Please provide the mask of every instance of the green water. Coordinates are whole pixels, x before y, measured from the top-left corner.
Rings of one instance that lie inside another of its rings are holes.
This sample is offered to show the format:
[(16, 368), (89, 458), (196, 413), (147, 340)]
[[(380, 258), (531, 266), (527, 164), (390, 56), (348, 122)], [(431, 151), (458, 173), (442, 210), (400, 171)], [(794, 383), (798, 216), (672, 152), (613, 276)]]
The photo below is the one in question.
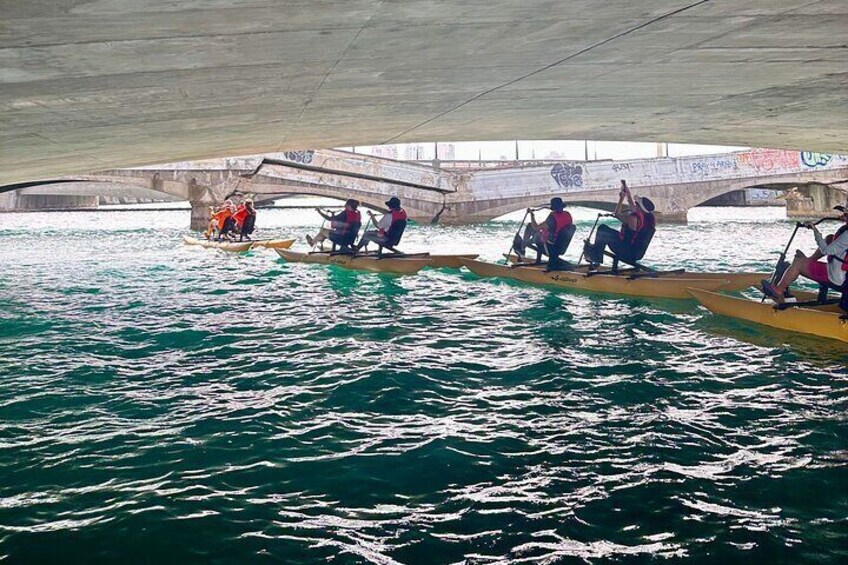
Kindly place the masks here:
[[(10, 214), (0, 216), (0, 370), (0, 554), (6, 562), (155, 563), (219, 562), (452, 563), (690, 560), (698, 562), (843, 562), (848, 556), (848, 429), (848, 354), (842, 345), (712, 317), (693, 303), (576, 294), (476, 278), (466, 272), (432, 271), (400, 278), (322, 266), (285, 264), (270, 250), (235, 256), (179, 244), (189, 213), (185, 212)], [(695, 210), (689, 227), (663, 227), (648, 257), (655, 265), (699, 269), (767, 269), (793, 229), (778, 210)], [(513, 221), (459, 228), (410, 227), (404, 248), (475, 252), (496, 260), (516, 228)], [(317, 227), (313, 214), (265, 210), (258, 220), (266, 235), (299, 235)], [(589, 230), (593, 214), (580, 212), (578, 239)], [(803, 233), (798, 244), (809, 249), (813, 241)]]

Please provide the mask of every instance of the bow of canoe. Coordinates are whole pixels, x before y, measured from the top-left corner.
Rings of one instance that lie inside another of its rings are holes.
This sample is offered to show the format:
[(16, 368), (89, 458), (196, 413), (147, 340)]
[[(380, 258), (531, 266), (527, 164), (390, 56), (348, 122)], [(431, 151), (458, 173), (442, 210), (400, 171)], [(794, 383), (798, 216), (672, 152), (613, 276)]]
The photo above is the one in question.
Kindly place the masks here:
[(431, 265), (432, 261), (430, 257), (410, 258), (393, 258), (389, 257), (379, 258), (370, 256), (323, 253), (307, 253), (295, 252), (283, 249), (274, 249), (286, 261), (302, 263), (323, 264), (331, 264), (350, 269), (401, 275), (415, 274), (423, 268)]
[(253, 245), (253, 241), (243, 242), (236, 242), (212, 241), (199, 239), (188, 236), (184, 236), (183, 241), (186, 245), (200, 246), (206, 248), (212, 248), (228, 252), (238, 253), (250, 250)]
[(781, 310), (775, 309), (772, 302), (762, 302), (696, 289), (689, 289), (690, 294), (702, 305), (713, 313), (780, 329), (848, 342), (848, 321), (840, 319), (840, 311), (836, 305), (829, 305), (810, 307), (791, 307)]
[(532, 284), (560, 287), (586, 291), (644, 297), (683, 299), (689, 299), (688, 287), (709, 290), (718, 290), (728, 283), (726, 279), (712, 278), (706, 279), (690, 278), (642, 277), (631, 279), (628, 274), (588, 274), (584, 271), (563, 271), (545, 272), (544, 266), (522, 266), (516, 267), (474, 260), (463, 260), (463, 265), (479, 277), (496, 277), (513, 279)]

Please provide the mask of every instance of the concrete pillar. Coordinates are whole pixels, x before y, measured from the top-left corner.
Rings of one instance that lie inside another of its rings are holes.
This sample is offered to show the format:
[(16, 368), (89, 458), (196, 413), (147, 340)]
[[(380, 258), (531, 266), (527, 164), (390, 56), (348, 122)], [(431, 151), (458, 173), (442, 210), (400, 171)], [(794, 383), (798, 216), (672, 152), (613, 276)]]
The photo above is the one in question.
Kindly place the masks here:
[(194, 231), (204, 231), (207, 227), (210, 220), (210, 203), (205, 201), (192, 201), (191, 203), (190, 229)]
[(688, 224), (688, 213), (687, 209), (682, 211), (668, 212), (664, 213), (657, 211), (655, 214), (656, 222), (659, 224), (673, 224), (684, 225)]
[(787, 218), (805, 218), (833, 216), (837, 213), (832, 210), (835, 205), (846, 205), (846, 194), (841, 191), (826, 185), (818, 184), (810, 184), (805, 186), (798, 192), (794, 192), (787, 196)]

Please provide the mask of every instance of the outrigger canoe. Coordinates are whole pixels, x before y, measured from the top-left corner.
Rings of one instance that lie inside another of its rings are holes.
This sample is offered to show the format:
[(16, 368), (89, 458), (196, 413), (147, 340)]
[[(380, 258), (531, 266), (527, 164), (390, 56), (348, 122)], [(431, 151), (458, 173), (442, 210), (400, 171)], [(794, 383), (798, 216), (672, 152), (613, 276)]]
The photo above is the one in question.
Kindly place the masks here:
[[(780, 329), (848, 342), (848, 320), (842, 319), (842, 313), (837, 304), (830, 304), (777, 309), (772, 301), (761, 302), (717, 293), (704, 290), (690, 289), (690, 293), (696, 300), (713, 313)], [(804, 299), (814, 296), (796, 293), (797, 298)]]
[(677, 273), (664, 274), (660, 276), (646, 276), (642, 273), (634, 277), (632, 273), (613, 274), (606, 272), (589, 273), (586, 265), (574, 271), (561, 271), (545, 272), (545, 265), (527, 265), (513, 266), (473, 260), (463, 260), (463, 265), (476, 275), (484, 278), (493, 277), (512, 279), (532, 284), (558, 287), (586, 291), (644, 297), (683, 299), (691, 299), (687, 289), (719, 290), (730, 284), (729, 280), (715, 276), (701, 278), (697, 274)]
[(307, 253), (297, 252), (281, 249), (274, 249), (282, 258), (290, 262), (320, 264), (332, 264), (349, 269), (401, 275), (415, 274), (423, 268), (432, 265), (432, 257), (414, 257), (398, 258), (387, 256), (382, 258), (366, 255), (357, 255), (323, 252), (311, 252)]
[(251, 249), (253, 245), (253, 241), (241, 242), (213, 241), (184, 236), (183, 241), (186, 245), (201, 246), (201, 247), (217, 249), (223, 251), (237, 253), (245, 252)]
[[(640, 277), (651, 277), (651, 272), (657, 273), (655, 278), (667, 279), (672, 278), (684, 278), (704, 280), (723, 280), (727, 282), (718, 290), (731, 291), (739, 291), (754, 286), (759, 286), (762, 280), (770, 277), (769, 273), (744, 272), (740, 273), (722, 272), (676, 271), (670, 272), (637, 270), (628, 267), (617, 270), (620, 275), (630, 276), (638, 273)], [(519, 261), (516, 255), (505, 256), (511, 264), (531, 265), (534, 261), (530, 260)], [(586, 272), (587, 266), (580, 266), (577, 271)]]

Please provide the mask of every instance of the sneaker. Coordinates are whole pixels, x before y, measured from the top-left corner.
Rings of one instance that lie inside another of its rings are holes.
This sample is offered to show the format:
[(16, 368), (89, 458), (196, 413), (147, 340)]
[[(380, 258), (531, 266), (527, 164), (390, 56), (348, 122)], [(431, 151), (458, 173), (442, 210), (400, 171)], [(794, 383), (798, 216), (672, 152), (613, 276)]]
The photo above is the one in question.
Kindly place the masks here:
[(764, 294), (773, 300), (778, 304), (784, 303), (784, 297), (780, 295), (772, 283), (767, 279), (762, 279), (761, 284), (762, 290)]

